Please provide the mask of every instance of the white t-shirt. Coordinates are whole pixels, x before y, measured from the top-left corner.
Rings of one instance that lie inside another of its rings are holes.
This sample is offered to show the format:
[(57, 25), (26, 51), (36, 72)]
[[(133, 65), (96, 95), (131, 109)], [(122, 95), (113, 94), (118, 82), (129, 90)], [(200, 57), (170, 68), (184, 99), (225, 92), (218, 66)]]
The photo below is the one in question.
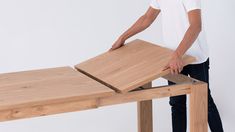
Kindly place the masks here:
[[(152, 8), (161, 10), (162, 18), (163, 31), (163, 35), (165, 46), (171, 49), (175, 50), (183, 39), (184, 36), (186, 32), (189, 27), (188, 12), (195, 9), (201, 9), (201, 0), (152, 0), (150, 4)], [(190, 48), (186, 53), (187, 54), (196, 57), (197, 61), (191, 64), (197, 64), (205, 62), (209, 56), (209, 51), (205, 36), (205, 35), (203, 28), (198, 37)]]

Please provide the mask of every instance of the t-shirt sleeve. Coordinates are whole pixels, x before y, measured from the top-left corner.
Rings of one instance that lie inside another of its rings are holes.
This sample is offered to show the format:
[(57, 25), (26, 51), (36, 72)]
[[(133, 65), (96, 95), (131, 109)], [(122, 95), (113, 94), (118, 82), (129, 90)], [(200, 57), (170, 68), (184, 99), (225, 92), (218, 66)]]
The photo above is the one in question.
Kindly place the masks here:
[(201, 9), (201, 0), (183, 0), (183, 3), (187, 12), (188, 12), (195, 9)]
[(150, 8), (151, 7), (155, 9), (160, 9), (159, 2), (158, 4), (157, 0), (151, 0), (150, 4)]

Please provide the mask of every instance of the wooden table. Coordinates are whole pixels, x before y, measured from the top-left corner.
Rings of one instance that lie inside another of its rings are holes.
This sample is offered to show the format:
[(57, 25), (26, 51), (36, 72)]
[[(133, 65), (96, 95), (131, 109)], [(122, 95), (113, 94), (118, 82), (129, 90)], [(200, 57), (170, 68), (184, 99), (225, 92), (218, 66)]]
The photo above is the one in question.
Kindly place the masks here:
[[(173, 75), (169, 74), (169, 70), (162, 71), (163, 67), (167, 64), (173, 51), (169, 49), (141, 40), (135, 40), (112, 52), (106, 52), (102, 54), (76, 65), (74, 69), (70, 67), (62, 67), (46, 69), (0, 74), (0, 121), (5, 121), (32, 117), (43, 116), (60, 113), (84, 110), (89, 109), (93, 109), (104, 106), (132, 102), (137, 102), (138, 116), (138, 132), (153, 132), (152, 111), (152, 99), (159, 98), (181, 95), (190, 94), (190, 132), (207, 132), (207, 114), (208, 109), (207, 102), (207, 84), (183, 75)], [(161, 77), (176, 83), (176, 85), (156, 87), (152, 86), (152, 81)], [(185, 55), (183, 58), (185, 65), (195, 61), (195, 58), (190, 56)]]

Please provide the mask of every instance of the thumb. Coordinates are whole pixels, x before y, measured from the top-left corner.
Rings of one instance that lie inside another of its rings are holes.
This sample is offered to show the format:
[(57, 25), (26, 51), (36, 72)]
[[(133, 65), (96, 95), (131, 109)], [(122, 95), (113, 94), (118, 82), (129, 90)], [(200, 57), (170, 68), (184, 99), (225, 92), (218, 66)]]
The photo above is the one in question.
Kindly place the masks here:
[(169, 65), (170, 64), (168, 64), (164, 66), (162, 70), (163, 71), (164, 71), (170, 68)]

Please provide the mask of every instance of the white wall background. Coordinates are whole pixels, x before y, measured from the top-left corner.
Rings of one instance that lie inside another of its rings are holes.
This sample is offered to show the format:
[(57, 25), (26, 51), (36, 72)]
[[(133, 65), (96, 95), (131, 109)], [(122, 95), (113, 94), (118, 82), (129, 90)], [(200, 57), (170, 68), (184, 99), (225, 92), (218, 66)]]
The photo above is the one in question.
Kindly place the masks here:
[[(141, 15), (146, 11), (150, 0), (95, 0), (91, 1), (85, 0), (0, 0), (0, 73), (62, 66), (68, 65), (72, 66), (91, 57), (95, 56), (109, 49), (112, 44), (118, 36), (130, 26)], [(235, 73), (233, 69), (235, 66), (234, 60), (235, 28), (235, 18), (234, 14), (235, 1), (229, 0), (205, 0), (203, 4), (204, 9), (203, 11), (205, 26), (207, 33), (208, 41), (210, 45), (211, 67), (210, 71), (212, 93), (222, 117), (224, 126), (226, 132), (234, 132), (235, 128), (234, 124), (235, 120), (234, 85), (233, 81)], [(128, 104), (111, 106), (98, 109), (79, 112), (75, 112), (43, 117), (6, 122), (0, 123), (0, 132), (77, 132), (79, 131), (84, 132), (133, 132), (137, 131), (136, 103), (130, 103)], [(154, 132), (171, 132), (171, 123), (170, 108), (168, 104), (168, 98), (154, 101)], [(159, 17), (159, 21), (155, 22), (149, 29), (133, 38), (139, 38), (158, 43), (162, 43), (161, 26)], [(154, 81), (154, 85), (165, 84), (165, 80)]]

